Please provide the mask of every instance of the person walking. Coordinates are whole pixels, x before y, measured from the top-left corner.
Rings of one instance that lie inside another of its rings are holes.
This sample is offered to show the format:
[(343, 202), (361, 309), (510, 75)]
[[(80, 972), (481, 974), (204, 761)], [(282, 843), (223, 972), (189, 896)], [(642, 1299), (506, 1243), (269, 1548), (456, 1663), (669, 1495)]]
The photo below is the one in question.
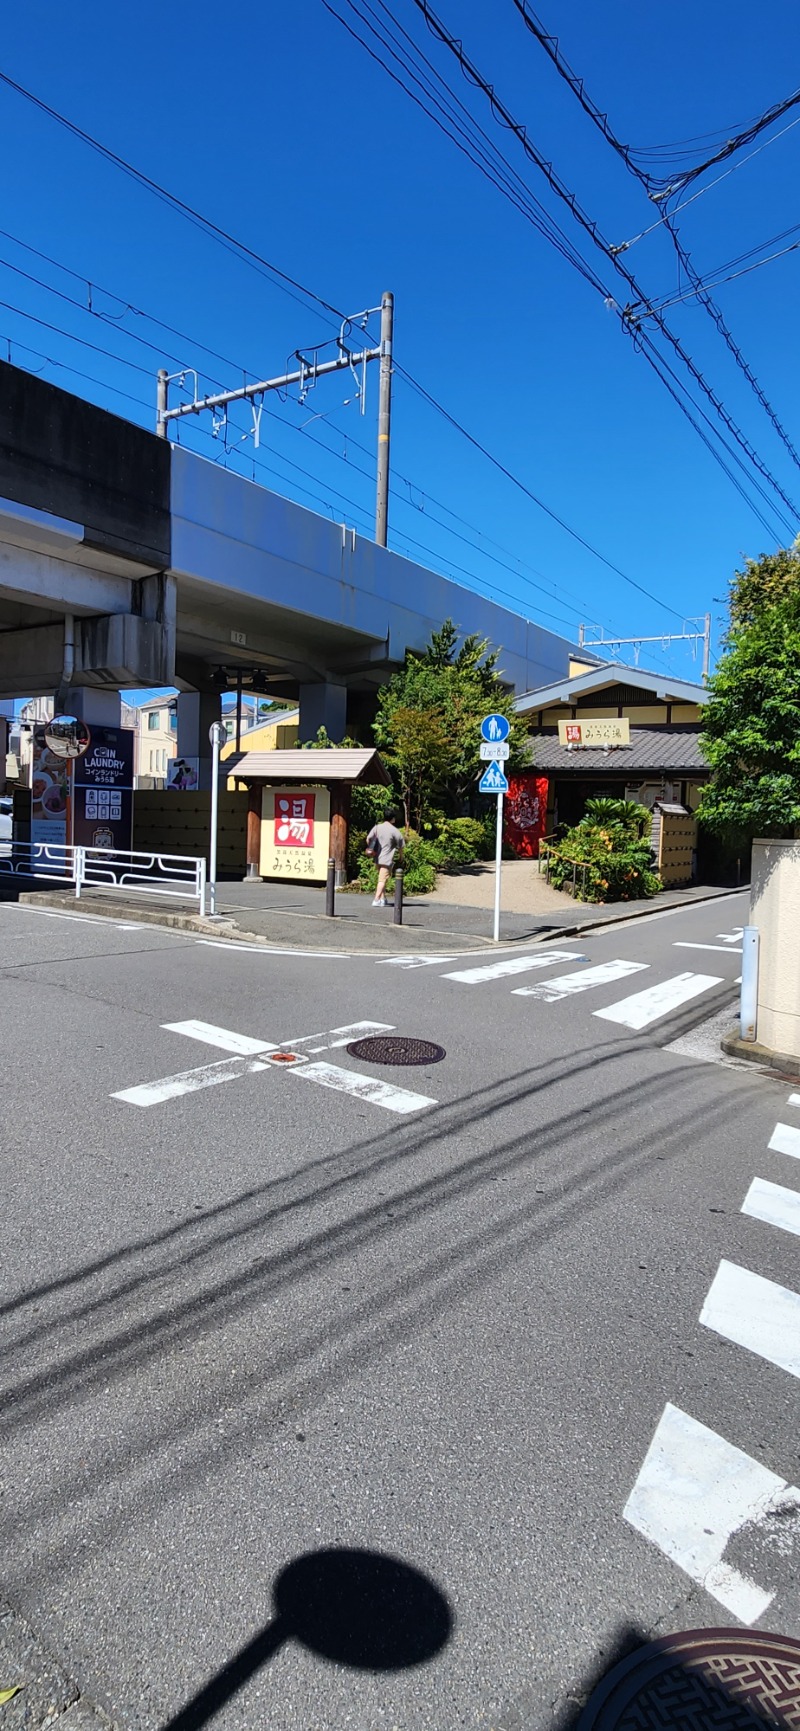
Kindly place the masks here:
[(367, 837), (366, 850), (375, 859), (378, 866), (378, 878), (375, 898), (371, 906), (386, 907), (385, 889), (397, 854), (402, 854), (404, 847), (404, 838), (396, 826), (394, 809), (386, 808), (383, 820), (374, 826)]

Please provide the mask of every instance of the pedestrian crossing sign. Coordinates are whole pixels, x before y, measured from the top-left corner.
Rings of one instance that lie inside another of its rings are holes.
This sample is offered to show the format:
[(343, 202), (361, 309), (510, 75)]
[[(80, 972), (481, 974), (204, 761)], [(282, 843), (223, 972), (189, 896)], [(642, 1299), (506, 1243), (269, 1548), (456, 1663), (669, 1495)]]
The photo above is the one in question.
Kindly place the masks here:
[(492, 761), (487, 764), (486, 769), (480, 780), (478, 789), (479, 793), (492, 794), (504, 794), (508, 793), (509, 784), (499, 762)]

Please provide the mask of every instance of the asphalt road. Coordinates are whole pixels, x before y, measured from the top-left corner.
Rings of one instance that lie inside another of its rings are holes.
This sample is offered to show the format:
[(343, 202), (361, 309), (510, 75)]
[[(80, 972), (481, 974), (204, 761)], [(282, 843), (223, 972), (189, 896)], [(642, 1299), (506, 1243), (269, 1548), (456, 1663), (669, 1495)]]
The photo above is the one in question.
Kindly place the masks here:
[[(155, 1731), (216, 1678), (218, 1682), (179, 1726), (261, 1727), (372, 1731), (553, 1731), (629, 1637), (712, 1623), (797, 1629), (797, 1435), (797, 1191), (800, 1112), (787, 1083), (714, 1061), (719, 1035), (696, 1027), (712, 1015), (733, 1022), (744, 896), (541, 947), (441, 960), (279, 953), (0, 905), (3, 1155), (0, 1447), (3, 1523), (2, 1591), (120, 1726)], [(443, 1061), (400, 1071), (352, 1057), (339, 1042), (363, 1022), (441, 1044)], [(347, 1557), (289, 1570), (274, 1602), (273, 1586), (289, 1564), (329, 1547), (392, 1557), (435, 1584)], [(279, 1047), (297, 1053), (295, 1066), (272, 1062)]]

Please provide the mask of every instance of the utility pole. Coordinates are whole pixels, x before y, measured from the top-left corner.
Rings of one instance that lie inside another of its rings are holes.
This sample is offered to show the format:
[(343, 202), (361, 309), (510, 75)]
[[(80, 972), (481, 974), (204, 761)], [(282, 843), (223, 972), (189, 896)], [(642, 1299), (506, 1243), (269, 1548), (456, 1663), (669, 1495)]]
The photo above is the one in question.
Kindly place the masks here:
[(387, 547), (390, 456), (392, 358), (394, 298), (392, 292), (382, 294), (381, 307), (380, 356), (377, 464), (376, 513), (375, 541), (380, 546)]
[(707, 684), (710, 668), (710, 658), (712, 613), (706, 613), (704, 617), (703, 650), (703, 667), (702, 672), (703, 682)]
[(160, 368), (157, 375), (157, 418), (156, 433), (159, 438), (166, 439), (167, 435), (167, 430), (165, 417), (168, 403), (168, 373), (166, 369)]

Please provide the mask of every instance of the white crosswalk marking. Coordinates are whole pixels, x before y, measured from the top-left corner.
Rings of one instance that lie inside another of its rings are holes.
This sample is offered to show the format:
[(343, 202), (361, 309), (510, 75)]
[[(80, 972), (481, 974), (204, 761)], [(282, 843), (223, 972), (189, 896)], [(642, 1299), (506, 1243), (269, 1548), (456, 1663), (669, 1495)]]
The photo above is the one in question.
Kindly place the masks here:
[(368, 1021), (363, 1021), (331, 1030), (327, 1033), (322, 1032), (280, 1042), (281, 1046), (287, 1050), (307, 1048), (311, 1052), (319, 1052), (334, 1048), (341, 1048), (358, 1039), (375, 1034), (392, 1032), (394, 1025)]
[(531, 986), (513, 989), (513, 995), (529, 996), (549, 1002), (613, 982), (647, 968), (650, 964), (616, 960), (539, 982)]
[(581, 961), (585, 958), (577, 952), (548, 951), (543, 954), (516, 956), (494, 963), (471, 968), (443, 975), (442, 977), (463, 983), (480, 984), (508, 976), (550, 966), (556, 963), (566, 961)]
[(347, 1070), (324, 1062), (307, 1064), (296, 1071), (288, 1072), (302, 1079), (363, 1099), (399, 1114), (409, 1114), (437, 1104), (435, 1099), (397, 1087), (378, 1078)]
[(267, 1070), (267, 1062), (255, 1058), (234, 1057), (202, 1066), (149, 1083), (136, 1086), (113, 1093), (112, 1098), (144, 1108), (160, 1104), (165, 1101), (236, 1080), (245, 1075)]
[(768, 1145), (769, 1149), (795, 1158), (800, 1159), (800, 1129), (780, 1122), (776, 1126)]
[(701, 1324), (795, 1376), (800, 1378), (800, 1295), (733, 1263), (722, 1260), (700, 1314)]
[(793, 1107), (800, 1107), (800, 1093), (793, 1092), (788, 1096), (787, 1104)]
[(714, 986), (723, 983), (720, 977), (693, 973), (683, 973), (654, 985), (639, 993), (631, 995), (604, 1009), (593, 1011), (594, 1016), (637, 1030), (641, 1030)]
[(800, 1237), (800, 1192), (756, 1177), (752, 1182), (742, 1207), (741, 1212), (796, 1235)]
[(238, 1055), (251, 1055), (276, 1049), (275, 1043), (257, 1039), (215, 1026), (199, 1020), (186, 1020), (179, 1022), (161, 1025), (164, 1030), (180, 1034)]
[(766, 1526), (775, 1515), (797, 1503), (800, 1492), (747, 1454), (670, 1403), (665, 1408), (633, 1490), (623, 1511), (625, 1519), (746, 1625), (752, 1625), (762, 1616), (775, 1596), (723, 1561), (730, 1539), (747, 1523)]

